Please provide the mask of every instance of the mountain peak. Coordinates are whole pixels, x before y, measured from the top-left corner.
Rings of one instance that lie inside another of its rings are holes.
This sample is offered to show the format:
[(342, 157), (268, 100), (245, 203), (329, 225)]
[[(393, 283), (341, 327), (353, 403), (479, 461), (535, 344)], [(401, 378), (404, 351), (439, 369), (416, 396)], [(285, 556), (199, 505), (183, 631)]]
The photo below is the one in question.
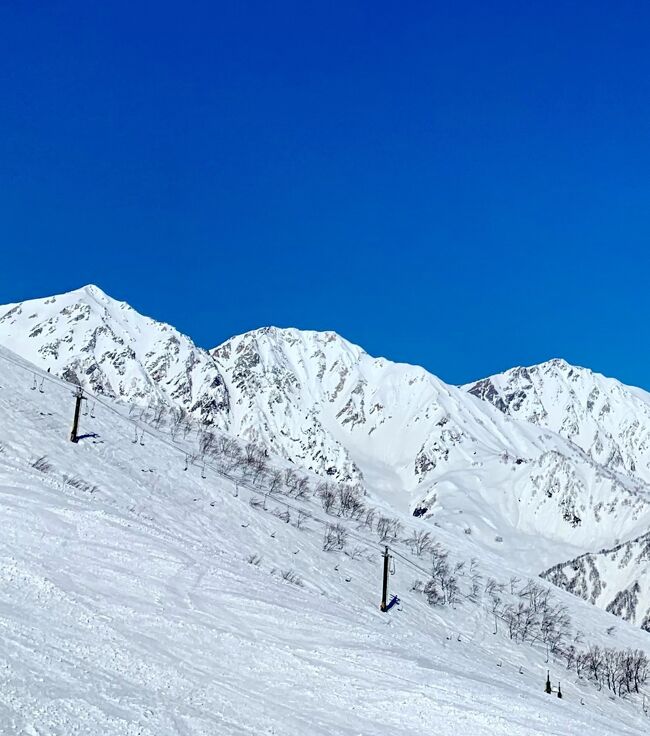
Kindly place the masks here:
[(64, 294), (0, 307), (0, 343), (42, 368), (49, 368), (56, 374), (93, 392), (145, 405), (162, 404), (179, 406), (207, 423), (213, 423), (228, 404), (227, 389), (215, 363), (209, 354), (171, 326), (141, 315), (125, 302), (115, 300), (93, 283)]
[(86, 294), (90, 296), (102, 298), (111, 298), (101, 288), (94, 284), (88, 284), (76, 290), (78, 292)]

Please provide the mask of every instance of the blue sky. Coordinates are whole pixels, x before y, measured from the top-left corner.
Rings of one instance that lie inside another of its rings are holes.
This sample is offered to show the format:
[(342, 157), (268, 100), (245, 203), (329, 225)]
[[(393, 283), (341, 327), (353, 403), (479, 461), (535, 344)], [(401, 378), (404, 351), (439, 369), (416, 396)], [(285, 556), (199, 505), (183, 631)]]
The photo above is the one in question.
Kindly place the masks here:
[(372, 353), (423, 365), (449, 382), (465, 382), (509, 367), (559, 356), (650, 389), (648, 250), (650, 230), (650, 6), (643, 2), (492, 3), (278, 2), (111, 3), (27, 2), (0, 7), (0, 246), (0, 303), (51, 294), (94, 283), (143, 312), (171, 323), (208, 348), (237, 333), (269, 324), (335, 330)]

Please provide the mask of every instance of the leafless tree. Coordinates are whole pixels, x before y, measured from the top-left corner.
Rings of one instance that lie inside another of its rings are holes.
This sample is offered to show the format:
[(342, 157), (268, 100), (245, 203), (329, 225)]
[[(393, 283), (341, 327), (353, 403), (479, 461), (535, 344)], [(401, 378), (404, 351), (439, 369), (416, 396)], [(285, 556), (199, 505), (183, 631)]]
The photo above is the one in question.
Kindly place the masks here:
[(292, 493), (296, 484), (298, 481), (298, 476), (296, 471), (288, 467), (285, 471), (285, 485), (289, 493)]
[(425, 553), (431, 551), (433, 544), (433, 540), (430, 533), (419, 530), (413, 532), (412, 536), (404, 541), (412, 550), (416, 556), (420, 557)]
[(282, 472), (278, 469), (274, 469), (269, 473), (268, 489), (269, 493), (273, 494), (279, 491), (282, 485)]
[(290, 569), (288, 570), (281, 571), (281, 576), (283, 580), (292, 584), (300, 587), (304, 587), (304, 584), (302, 580), (295, 571)]
[(493, 578), (489, 578), (485, 587), (485, 591), (488, 597), (490, 603), (491, 613), (496, 614), (503, 600), (503, 596), (505, 591), (505, 587), (503, 584), (499, 583)]
[(372, 531), (376, 515), (376, 511), (371, 508), (367, 508), (365, 514), (365, 518), (364, 516), (363, 524)]
[(208, 431), (203, 431), (199, 437), (199, 453), (200, 457), (204, 458), (205, 456), (210, 454), (216, 442), (216, 437), (212, 432)]
[(470, 576), (470, 587), (469, 598), (474, 602), (478, 602), (480, 596), (483, 578), (478, 569), (478, 564), (475, 558), (472, 558), (470, 562), (469, 574)]
[(401, 526), (400, 522), (389, 517), (379, 516), (376, 526), (376, 531), (380, 542), (393, 541), (399, 537), (401, 530)]
[(180, 407), (172, 410), (171, 415), (171, 436), (174, 441), (182, 427), (183, 423), (187, 421), (187, 412), (184, 408)]
[(352, 560), (362, 557), (364, 550), (364, 548), (360, 546), (356, 545), (351, 551), (346, 552), (346, 553)]
[(351, 517), (355, 518), (359, 516), (362, 511), (364, 506), (361, 500), (361, 491), (358, 487), (345, 484), (338, 485), (337, 493), (338, 509), (339, 515), (346, 517)]
[(162, 402), (158, 402), (153, 408), (152, 413), (152, 417), (151, 422), (154, 427), (158, 429), (166, 413), (166, 406)]
[(217, 450), (220, 456), (229, 456), (233, 454), (233, 448), (238, 446), (236, 441), (231, 437), (225, 434), (219, 434), (216, 439)]
[(445, 595), (440, 586), (439, 582), (431, 577), (424, 585), (423, 591), (429, 605), (444, 605), (445, 601)]
[(228, 472), (242, 465), (243, 461), (241, 450), (238, 444), (233, 441), (229, 446), (227, 451), (222, 454), (225, 471)]
[(515, 594), (516, 587), (521, 581), (520, 577), (515, 576), (511, 576), (509, 582), (511, 595)]
[(347, 531), (342, 525), (337, 523), (338, 524), (328, 524), (325, 530), (323, 545), (323, 551), (343, 550), (347, 542)]
[(336, 502), (336, 493), (334, 487), (328, 483), (322, 483), (318, 486), (317, 493), (324, 510), (328, 515), (332, 510)]
[(294, 494), (296, 499), (301, 500), (305, 499), (307, 497), (309, 489), (309, 483), (308, 479), (304, 475), (297, 480), (294, 486)]

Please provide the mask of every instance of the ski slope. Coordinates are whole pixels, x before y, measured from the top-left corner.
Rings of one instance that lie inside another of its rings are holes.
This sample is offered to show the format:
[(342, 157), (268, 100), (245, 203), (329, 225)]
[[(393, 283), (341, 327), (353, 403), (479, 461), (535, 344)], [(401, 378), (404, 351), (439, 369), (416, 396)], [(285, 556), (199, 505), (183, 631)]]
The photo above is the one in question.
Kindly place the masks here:
[[(378, 611), (382, 550), (377, 538), (352, 521), (342, 520), (352, 536), (345, 552), (323, 552), (322, 508), (313, 500), (266, 496), (264, 488), (236, 482), (199, 463), (184, 463), (197, 441), (195, 434), (173, 443), (164, 429), (134, 428), (126, 405), (89, 401), (82, 415), (79, 444), (68, 441), (74, 402), (71, 387), (0, 348), (0, 625), (2, 633), (0, 652), (0, 733), (35, 736), (83, 734), (157, 736), (213, 734), (356, 735), (362, 734), (521, 735), (639, 734), (649, 726), (639, 698), (611, 698), (551, 659), (541, 647), (513, 644), (482, 606), (462, 599), (455, 608), (428, 606), (421, 595), (410, 590), (422, 561), (401, 550), (389, 590), (402, 602), (385, 614)], [(642, 648), (648, 635), (562, 591), (556, 592), (591, 641)], [(482, 573), (506, 579), (518, 567), (486, 549), (481, 558)], [(456, 559), (468, 559), (470, 540), (435, 529)], [(542, 692), (547, 668), (554, 682), (562, 679), (563, 700)], [(431, 525), (403, 516), (405, 532)], [(293, 571), (302, 584), (284, 581), (281, 572)], [(314, 517), (298, 525), (297, 508)], [(271, 459), (280, 468), (287, 461)]]

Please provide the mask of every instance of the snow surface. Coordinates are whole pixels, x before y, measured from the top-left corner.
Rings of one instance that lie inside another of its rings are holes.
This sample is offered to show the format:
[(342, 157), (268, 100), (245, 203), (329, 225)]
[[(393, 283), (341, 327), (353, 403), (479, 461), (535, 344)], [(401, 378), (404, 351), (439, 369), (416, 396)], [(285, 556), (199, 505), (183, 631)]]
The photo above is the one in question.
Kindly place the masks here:
[[(449, 386), (422, 368), (374, 358), (334, 333), (265, 328), (234, 337), (208, 353), (172, 327), (143, 316), (91, 285), (67, 294), (0, 307), (0, 343), (32, 362), (105, 397), (140, 406), (149, 419), (162, 409), (213, 425), (242, 439), (255, 441), (286, 462), (329, 479), (360, 483), (374, 503), (389, 514), (423, 512), (429, 528), (463, 540), (470, 554), (491, 555), (507, 568), (513, 559), (527, 575), (537, 575), (566, 561), (567, 570), (583, 564), (575, 561), (646, 535), (650, 500), (650, 400), (649, 394), (561, 360), (511, 370), (464, 387)], [(631, 564), (598, 558), (597, 595), (573, 574), (554, 576), (553, 581), (607, 608), (619, 594), (640, 587), (636, 615), (627, 617), (641, 625), (650, 609), (647, 557), (640, 552)]]
[[(575, 415), (573, 403), (589, 401), (589, 382), (565, 395), (548, 379), (537, 384), (535, 396), (556, 419), (539, 427), (532, 423), (532, 409), (520, 420), (513, 410), (506, 414), (490, 400), (479, 400), (465, 389), (447, 385), (421, 368), (374, 358), (334, 333), (265, 328), (229, 340), (209, 354), (173, 328), (143, 316), (91, 286), (66, 294), (0, 308), (0, 343), (41, 366), (101, 394), (152, 407), (162, 405), (183, 410), (245, 440), (254, 440), (297, 465), (336, 479), (360, 481), (373, 497), (402, 512), (425, 508), (432, 523), (480, 536), (486, 543), (500, 537), (523, 553), (539, 535), (550, 541), (529, 560), (537, 573), (559, 562), (645, 533), (650, 498), (643, 474), (626, 472), (629, 461), (619, 463), (577, 443), (562, 418)], [(625, 457), (642, 452), (650, 425), (650, 405), (621, 388), (622, 398), (602, 423), (600, 434), (610, 436), (618, 426)], [(591, 432), (604, 409), (604, 388), (587, 424)], [(632, 402), (638, 426), (633, 432), (625, 418)], [(623, 439), (631, 434), (634, 439), (628, 447)]]
[(543, 578), (619, 616), (640, 626), (646, 631), (650, 630), (650, 532), (635, 539), (627, 541), (613, 548), (583, 555), (569, 561), (554, 566), (542, 574)]
[[(81, 419), (82, 440), (76, 445), (68, 441), (73, 402), (71, 388), (0, 348), (0, 513), (4, 532), (0, 540), (0, 673), (0, 726), (6, 734), (196, 735), (201, 734), (437, 734), (508, 735), (638, 734), (648, 729), (639, 699), (613, 699), (568, 672), (537, 647), (515, 645), (501, 632), (492, 634), (493, 619), (482, 606), (464, 601), (455, 608), (431, 608), (410, 587), (417, 572), (399, 558), (389, 587), (403, 602), (385, 615), (377, 609), (381, 561), (377, 540), (347, 521), (350, 531), (367, 540), (358, 556), (322, 551), (322, 530), (314, 518), (298, 529), (294, 511), (288, 524), (273, 513), (284, 508), (283, 497), (267, 499), (267, 510), (250, 505), (261, 493), (195, 464), (184, 470), (184, 454), (197, 440), (189, 436), (177, 451), (168, 435), (148, 428), (140, 445), (124, 407), (110, 402), (88, 404)], [(648, 635), (559, 590), (557, 594), (591, 641), (622, 646), (643, 646)], [(504, 579), (519, 565), (515, 557), (505, 569), (499, 556), (487, 549), (480, 560), (484, 574)], [(436, 531), (454, 556), (467, 560), (469, 540), (442, 529)], [(564, 700), (542, 693), (547, 666), (554, 681), (562, 679)], [(316, 517), (323, 512), (312, 500), (290, 500)], [(279, 570), (294, 570), (304, 583), (301, 587), (282, 580)], [(425, 521), (403, 516), (407, 529), (431, 528)], [(246, 561), (252, 553), (262, 556), (259, 566)], [(613, 640), (604, 633), (612, 624), (617, 629)]]

